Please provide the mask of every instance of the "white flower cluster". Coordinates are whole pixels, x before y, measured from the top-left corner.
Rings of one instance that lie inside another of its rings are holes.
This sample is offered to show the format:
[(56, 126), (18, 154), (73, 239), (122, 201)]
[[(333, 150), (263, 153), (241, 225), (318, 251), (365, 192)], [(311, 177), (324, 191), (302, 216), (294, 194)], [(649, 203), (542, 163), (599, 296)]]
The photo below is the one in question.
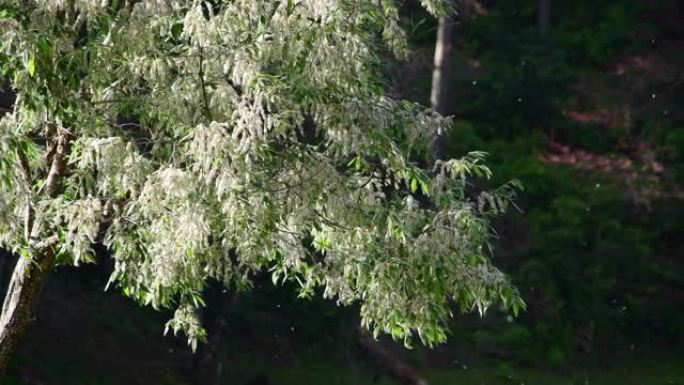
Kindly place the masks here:
[[(37, 237), (59, 234), (59, 251), (73, 263), (90, 260), (91, 244), (103, 238), (117, 264), (111, 279), (135, 299), (155, 307), (177, 307), (169, 329), (185, 331), (193, 342), (204, 335), (193, 309), (202, 305), (201, 293), (208, 278), (244, 287), (255, 272), (269, 269), (275, 282), (298, 280), (304, 296), (323, 286), (325, 296), (344, 304), (360, 301), (363, 324), (407, 342), (416, 334), (428, 345), (445, 340), (451, 301), (457, 301), (464, 310), (485, 309), (496, 299), (521, 307), (518, 295), (482, 250), (489, 233), (486, 215), (499, 213), (512, 192), (483, 194), (480, 205), (465, 194), (468, 178), (491, 175), (477, 152), (459, 160), (438, 161), (432, 173), (421, 169), (411, 160), (427, 151), (429, 142), (451, 122), (423, 107), (386, 97), (380, 88), (377, 51), (382, 43), (401, 55), (407, 49), (394, 0), (298, 0), (290, 1), (242, 0), (210, 2), (195, 0), (149, 0), (136, 2), (15, 0), (19, 23), (0, 20), (0, 62), (17, 75), (13, 81), (19, 95), (13, 120), (3, 119), (0, 128), (0, 243), (22, 248), (21, 232), (28, 205), (34, 203)], [(41, 189), (58, 134), (72, 137), (59, 197), (47, 200)], [(34, 180), (21, 186), (16, 149), (25, 147)], [(436, 15), (447, 10), (448, 1), (424, 0), (423, 5)], [(491, 200), (498, 209), (486, 210)]]
[(88, 199), (66, 202), (64, 203), (62, 208), (58, 211), (61, 215), (64, 226), (63, 242), (64, 252), (68, 252), (73, 259), (73, 264), (78, 265), (81, 261), (90, 262), (94, 260), (93, 256), (92, 245), (96, 242), (103, 218), (104, 208), (102, 202), (98, 199), (92, 198)]

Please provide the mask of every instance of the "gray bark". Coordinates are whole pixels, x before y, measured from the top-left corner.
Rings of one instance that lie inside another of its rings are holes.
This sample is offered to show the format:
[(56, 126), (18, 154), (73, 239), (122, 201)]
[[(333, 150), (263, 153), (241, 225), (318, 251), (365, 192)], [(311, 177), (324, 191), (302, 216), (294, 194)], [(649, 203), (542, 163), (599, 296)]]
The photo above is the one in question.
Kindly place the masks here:
[(12, 354), (20, 337), (24, 331), (30, 320), (34, 304), (47, 275), (54, 265), (54, 255), (50, 250), (39, 252), (30, 260), (22, 257), (17, 261), (5, 298), (0, 319), (0, 380), (4, 377)]
[[(453, 65), (452, 53), (453, 54), (452, 38), (454, 19), (453, 14), (449, 14), (439, 18), (435, 49), (434, 60), (434, 67), (432, 76), (431, 103), (431, 108), (441, 115), (446, 115), (448, 111), (449, 83)], [(434, 154), (438, 159), (444, 156), (445, 148), (445, 132), (439, 132), (432, 145)]]
[(440, 114), (446, 114), (448, 106), (447, 104), (449, 79), (452, 68), (452, 56), (453, 52), (452, 37), (454, 18), (453, 14), (449, 14), (439, 18), (439, 22), (437, 32), (437, 39), (435, 47), (434, 62), (434, 67), (432, 77), (432, 85), (430, 102), (433, 109)]

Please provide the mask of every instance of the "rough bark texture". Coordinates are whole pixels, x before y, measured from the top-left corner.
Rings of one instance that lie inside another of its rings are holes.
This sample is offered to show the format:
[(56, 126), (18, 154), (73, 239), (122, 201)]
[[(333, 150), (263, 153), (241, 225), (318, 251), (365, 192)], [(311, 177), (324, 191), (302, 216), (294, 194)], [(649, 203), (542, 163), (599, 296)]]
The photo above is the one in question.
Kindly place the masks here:
[[(452, 55), (453, 51), (452, 40), (452, 36), (454, 20), (454, 16), (450, 14), (440, 18), (437, 33), (437, 39), (435, 47), (434, 66), (432, 78), (431, 100), (431, 107), (440, 114), (444, 115), (448, 114), (449, 78), (453, 65)], [(445, 140), (445, 132), (440, 132), (433, 143), (433, 153), (439, 158), (444, 154)]]
[(56, 138), (56, 152), (52, 160), (51, 166), (45, 182), (45, 191), (48, 197), (53, 198), (58, 194), (61, 188), (61, 180), (66, 170), (67, 156), (70, 150), (72, 137), (70, 133), (66, 132)]
[(0, 320), (0, 383), (5, 375), (9, 361), (20, 336), (24, 331), (30, 319), (33, 307), (45, 279), (54, 264), (54, 254), (50, 251), (44, 251), (34, 256), (31, 260), (24, 258), (20, 258), (15, 267), (5, 299)]

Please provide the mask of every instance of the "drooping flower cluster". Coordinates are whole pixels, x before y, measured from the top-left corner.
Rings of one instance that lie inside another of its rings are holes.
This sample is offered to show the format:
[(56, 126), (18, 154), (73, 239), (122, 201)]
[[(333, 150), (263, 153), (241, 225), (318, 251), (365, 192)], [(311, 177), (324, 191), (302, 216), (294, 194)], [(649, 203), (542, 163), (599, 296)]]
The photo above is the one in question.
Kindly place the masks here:
[[(386, 97), (380, 86), (378, 50), (383, 43), (403, 55), (405, 43), (395, 3), (390, 0), (258, 0), (206, 1), (190, 0), (100, 1), (2, 1), (0, 7), (0, 70), (11, 78), (18, 97), (14, 112), (0, 121), (0, 244), (18, 250), (32, 247), (22, 226), (29, 210), (37, 233), (28, 238), (58, 236), (61, 261), (75, 263), (90, 258), (92, 242), (105, 241), (117, 265), (111, 279), (129, 295), (155, 307), (177, 307), (176, 315), (168, 327), (186, 332), (193, 341), (204, 335), (193, 309), (202, 305), (201, 291), (210, 277), (229, 285), (248, 286), (251, 275), (267, 268), (275, 281), (297, 280), (305, 296), (317, 290), (345, 305), (360, 301), (363, 324), (408, 342), (416, 333), (424, 343), (432, 344), (446, 339), (444, 328), (453, 300), (466, 309), (485, 309), (498, 299), (516, 310), (523, 304), (506, 278), (491, 265), (484, 249), (489, 235), (487, 216), (503, 212), (514, 192), (509, 186), (471, 198), (466, 188), (469, 177), (490, 176), (478, 152), (459, 160), (438, 161), (433, 171), (420, 169), (415, 160), (426, 154), (429, 142), (450, 122), (420, 106)], [(67, 168), (58, 198), (46, 196), (41, 186), (50, 165), (52, 143), (61, 135), (72, 137)], [(433, 13), (445, 12), (447, 1), (427, 0), (422, 3)]]

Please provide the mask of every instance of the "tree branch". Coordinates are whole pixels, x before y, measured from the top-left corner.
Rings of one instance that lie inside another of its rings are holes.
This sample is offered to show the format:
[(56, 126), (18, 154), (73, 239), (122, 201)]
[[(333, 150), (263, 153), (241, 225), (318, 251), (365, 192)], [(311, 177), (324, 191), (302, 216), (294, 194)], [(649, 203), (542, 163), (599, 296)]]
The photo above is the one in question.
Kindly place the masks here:
[(66, 131), (57, 137), (56, 148), (47, 178), (44, 187), (48, 197), (53, 198), (57, 196), (61, 187), (61, 181), (66, 169), (66, 158), (69, 152), (72, 138), (71, 133)]
[[(30, 167), (28, 160), (20, 144), (16, 150), (17, 159), (19, 164), (19, 169), (30, 193), (32, 183), (32, 179)], [(26, 215), (24, 219), (24, 236), (26, 241), (28, 241), (33, 224), (34, 211), (32, 202), (30, 198), (26, 208)]]
[(204, 60), (203, 50), (202, 46), (199, 46), (199, 77), (202, 94), (205, 112), (207, 117), (210, 121), (213, 120), (212, 114), (210, 108), (204, 78), (204, 66), (203, 68)]

